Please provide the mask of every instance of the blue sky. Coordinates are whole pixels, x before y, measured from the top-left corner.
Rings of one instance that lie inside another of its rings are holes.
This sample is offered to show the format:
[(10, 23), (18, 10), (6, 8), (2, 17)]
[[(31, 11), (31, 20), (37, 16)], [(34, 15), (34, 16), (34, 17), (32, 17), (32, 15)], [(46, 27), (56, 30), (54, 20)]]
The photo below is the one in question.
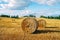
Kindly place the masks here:
[(22, 16), (32, 14), (37, 16), (38, 17), (42, 15), (47, 16), (56, 16), (60, 15), (60, 0), (0, 0), (0, 16), (2, 14), (13, 15), (17, 15)]

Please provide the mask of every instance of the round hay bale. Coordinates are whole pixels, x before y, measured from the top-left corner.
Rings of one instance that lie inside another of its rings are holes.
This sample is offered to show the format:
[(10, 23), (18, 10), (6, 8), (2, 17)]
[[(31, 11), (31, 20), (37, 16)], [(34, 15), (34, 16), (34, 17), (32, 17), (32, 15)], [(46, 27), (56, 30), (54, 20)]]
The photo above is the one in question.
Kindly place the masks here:
[(28, 18), (30, 17), (26, 18), (23, 20), (21, 26), (22, 24), (22, 30), (26, 33), (32, 33), (36, 31), (38, 26), (37, 22), (38, 23), (36, 20), (37, 19), (32, 18)]
[(42, 19), (38, 21), (38, 27), (42, 28), (46, 27), (46, 21)]

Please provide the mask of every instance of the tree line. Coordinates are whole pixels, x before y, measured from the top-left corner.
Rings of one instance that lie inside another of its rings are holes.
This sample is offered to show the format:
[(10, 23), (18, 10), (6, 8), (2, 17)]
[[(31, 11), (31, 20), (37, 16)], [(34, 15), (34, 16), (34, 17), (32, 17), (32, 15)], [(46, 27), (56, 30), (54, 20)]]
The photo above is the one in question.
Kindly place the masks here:
[[(60, 15), (58, 16), (42, 16), (44, 15), (40, 16), (40, 18), (44, 18), (53, 19), (60, 19)], [(0, 17), (4, 17), (13, 18), (19, 18), (19, 16), (18, 15), (14, 16), (6, 15), (2, 14), (1, 16), (0, 14)], [(29, 15), (22, 16), (25, 17), (35, 17), (36, 19), (36, 16), (31, 14)]]
[(4, 17), (13, 18), (19, 18), (18, 14), (17, 16), (13, 16), (7, 15), (2, 14), (1, 16), (0, 14), (0, 17)]
[(60, 19), (60, 15), (58, 16), (40, 16), (40, 18), (44, 18), (53, 19)]
[[(44, 18), (53, 19), (60, 19), (60, 15), (56, 16), (42, 16), (41, 14), (40, 18)], [(31, 14), (32, 15), (28, 15), (28, 16), (27, 15), (23, 17), (37, 17), (36, 16)]]

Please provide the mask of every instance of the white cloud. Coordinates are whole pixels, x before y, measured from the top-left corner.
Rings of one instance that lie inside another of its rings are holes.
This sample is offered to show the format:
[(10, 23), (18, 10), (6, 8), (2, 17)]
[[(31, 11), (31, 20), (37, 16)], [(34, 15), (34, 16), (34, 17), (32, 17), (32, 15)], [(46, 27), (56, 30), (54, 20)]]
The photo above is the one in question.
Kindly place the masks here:
[(35, 16), (40, 17), (41, 15), (48, 16), (56, 16), (60, 15), (60, 9), (45, 9), (47, 10), (42, 10), (35, 12), (38, 14)]
[[(57, 10), (51, 9), (41, 10), (37, 11), (33, 11), (28, 9), (23, 9), (25, 10), (0, 10), (0, 14), (4, 14), (11, 15), (19, 15), (20, 17), (23, 16), (31, 14), (37, 16), (35, 17), (40, 17), (41, 15), (48, 16), (56, 16), (60, 15), (60, 10), (56, 9)], [(50, 10), (50, 11), (49, 12), (49, 10)], [(3, 11), (4, 11), (4, 12), (3, 13)]]
[(1, 6), (5, 8), (3, 9), (10, 9), (14, 10), (19, 9), (17, 10), (22, 9), (23, 9), (30, 4), (30, 0), (3, 0), (9, 3), (7, 4), (1, 4), (4, 6)]
[(4, 2), (8, 2), (8, 0), (3, 0)]
[[(2, 9), (8, 9), (17, 10), (15, 9), (19, 10), (23, 9), (28, 6), (31, 2), (31, 1), (36, 2), (40, 4), (48, 5), (52, 6), (50, 5), (54, 5), (60, 2), (60, 0), (3, 0), (4, 2), (8, 2), (8, 4), (1, 4), (0, 6), (2, 6), (1, 10)], [(0, 1), (1, 1), (2, 0), (0, 0)]]
[(40, 4), (51, 5), (49, 6), (54, 5), (59, 2), (60, 2), (59, 0), (30, 0), (36, 2)]
[(24, 16), (29, 14), (33, 12), (32, 11), (28, 9), (23, 9), (25, 10), (20, 10), (21, 17), (22, 16)]
[(35, 17), (40, 17), (41, 15), (46, 16), (56, 16), (60, 15), (60, 9), (45, 9), (45, 10), (33, 11), (31, 9), (30, 14), (37, 16)]
[[(10, 16), (15, 15), (24, 16), (29, 14), (33, 11), (26, 9), (22, 10), (0, 10), (0, 15), (3, 14), (8, 15), (12, 15)], [(3, 11), (4, 11), (4, 12), (3, 13)]]

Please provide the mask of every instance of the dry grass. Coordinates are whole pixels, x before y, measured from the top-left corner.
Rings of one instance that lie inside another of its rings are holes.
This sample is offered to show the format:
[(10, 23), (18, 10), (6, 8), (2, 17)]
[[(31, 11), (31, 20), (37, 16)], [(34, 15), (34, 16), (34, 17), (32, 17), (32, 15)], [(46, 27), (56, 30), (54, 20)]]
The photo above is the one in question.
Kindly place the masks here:
[(37, 20), (38, 20), (42, 19), (46, 21), (46, 26), (49, 27), (60, 27), (60, 20), (56, 19), (49, 19), (41, 18), (37, 18)]
[(36, 33), (30, 34), (23, 33), (21, 26), (21, 22), (22, 22), (24, 18), (17, 19), (9, 18), (1, 18), (0, 16), (0, 40), (60, 40), (60, 20), (54, 19), (47, 19), (41, 18), (37, 18), (37, 20), (43, 19), (46, 20), (47, 24), (45, 28), (40, 29), (40, 28), (36, 30), (38, 31), (34, 32)]

